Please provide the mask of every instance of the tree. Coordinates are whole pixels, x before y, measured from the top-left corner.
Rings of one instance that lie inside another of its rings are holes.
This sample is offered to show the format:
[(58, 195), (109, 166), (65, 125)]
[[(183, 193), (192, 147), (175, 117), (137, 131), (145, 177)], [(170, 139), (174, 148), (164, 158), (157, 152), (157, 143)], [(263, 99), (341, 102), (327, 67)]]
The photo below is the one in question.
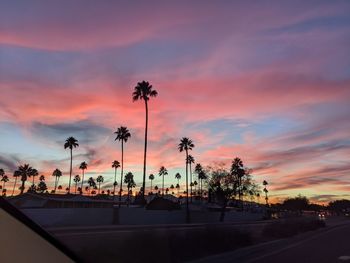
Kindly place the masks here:
[(41, 180), (38, 185), (37, 190), (39, 193), (43, 193), (47, 190), (47, 186), (44, 180)]
[(39, 174), (37, 170), (35, 169), (34, 168), (29, 176), (30, 177), (32, 177), (33, 181), (32, 180), (32, 185), (35, 185), (35, 179), (34, 181), (35, 176), (38, 176)]
[(60, 192), (63, 188), (60, 184), (57, 188), (59, 191)]
[(95, 188), (96, 187), (96, 183), (94, 179), (91, 177), (88, 179), (88, 184), (90, 188)]
[(19, 171), (15, 171), (13, 175), (13, 176), (15, 179), (14, 186), (13, 184), (12, 197), (14, 194), (15, 189), (17, 182), (17, 178), (21, 176), (20, 175)]
[(164, 197), (164, 176), (167, 175), (168, 175), (168, 173), (167, 169), (163, 166), (162, 166), (159, 171), (159, 176), (162, 176), (162, 194)]
[(180, 140), (180, 144), (178, 146), (179, 151), (181, 152), (185, 151), (186, 155), (185, 164), (186, 162), (186, 222), (189, 223), (190, 221), (189, 207), (188, 192), (188, 155), (188, 151), (193, 149), (194, 147), (193, 141), (186, 137), (184, 137)]
[(265, 179), (263, 182), (264, 189), (263, 190), (265, 193), (265, 198), (266, 204), (268, 207), (268, 192), (267, 187), (268, 183)]
[(115, 172), (114, 180), (113, 187), (114, 185), (113, 192), (113, 200), (114, 200), (116, 185), (117, 187), (117, 181), (116, 177), (117, 169), (118, 167), (119, 169), (120, 165), (119, 161), (115, 160), (112, 163), (112, 168), (114, 168)]
[(154, 188), (155, 191), (157, 192), (159, 188), (158, 188), (157, 184)]
[(70, 138), (67, 138), (64, 145), (64, 149), (70, 148), (70, 173), (68, 189), (68, 195), (70, 192), (71, 181), (72, 173), (72, 165), (73, 155), (72, 157), (73, 148), (79, 147), (78, 140), (73, 137), (68, 137)]
[(175, 179), (177, 179), (178, 180), (178, 184), (179, 184), (179, 179), (180, 181), (181, 177), (180, 173), (176, 173), (175, 175)]
[(103, 184), (104, 178), (102, 175), (100, 175), (96, 178), (98, 179), (96, 180), (98, 184), (98, 194), (100, 194), (100, 187), (102, 182)]
[(46, 176), (42, 175), (39, 177), (39, 181), (45, 181), (45, 177)]
[(62, 172), (58, 169), (57, 168), (53, 171), (52, 176), (56, 177), (55, 178), (54, 191), (55, 192), (56, 192), (57, 184), (58, 186), (59, 179), (62, 175)]
[(122, 190), (122, 186), (123, 180), (122, 182), (123, 177), (123, 173), (124, 157), (124, 147), (123, 149), (124, 142), (126, 143), (131, 136), (131, 135), (127, 127), (122, 126), (120, 127), (119, 127), (115, 133), (118, 136), (114, 139), (120, 141), (121, 141), (121, 149), (122, 153), (121, 166), (121, 177), (120, 182), (119, 201), (119, 206), (120, 208), (121, 201), (121, 197), (123, 189)]
[(17, 168), (19, 169), (15, 171), (15, 174), (19, 176), (21, 180), (22, 184), (21, 185), (20, 192), (21, 190), (20, 194), (23, 194), (25, 187), (25, 183), (29, 177), (30, 177), (34, 174), (37, 174), (38, 172), (37, 170), (33, 168), (28, 164), (23, 164), (25, 165), (21, 165)]
[(308, 199), (304, 196), (298, 195), (300, 196), (298, 196), (294, 198), (287, 198), (287, 199), (283, 201), (282, 205), (285, 209), (293, 211), (297, 211), (301, 213), (302, 213), (303, 210), (307, 210), (309, 207), (310, 203)]
[(153, 174), (151, 174), (149, 175), (149, 179), (151, 182), (151, 187), (150, 188), (152, 192), (152, 182), (154, 179), (155, 178)]
[(173, 195), (175, 193), (173, 192), (175, 187), (173, 186), (175, 185), (171, 184), (170, 188), (172, 192)]
[(79, 175), (75, 175), (74, 179), (73, 180), (75, 183), (75, 195), (77, 191), (77, 189), (78, 182), (80, 182), (80, 180), (81, 180)]
[(136, 185), (133, 178), (134, 178), (134, 175), (130, 172), (128, 172), (125, 176), (124, 180), (125, 181), (123, 182), (127, 184), (128, 194), (128, 205), (129, 207), (130, 199), (130, 189), (136, 186)]
[(236, 190), (238, 191), (239, 199), (240, 200), (242, 205), (243, 205), (243, 199), (242, 201), (243, 195), (243, 188), (242, 179), (244, 175), (245, 177), (245, 171), (244, 167), (243, 162), (240, 158), (236, 157), (232, 162), (230, 172), (233, 177), (234, 178), (232, 179), (237, 181), (237, 188)]
[(177, 194), (179, 194), (180, 185), (178, 184), (177, 183), (175, 187), (177, 190)]
[(88, 165), (85, 161), (81, 163), (79, 167), (80, 170), (81, 168), (82, 172), (81, 185), (81, 189), (85, 189), (83, 187), (84, 180), (85, 170), (87, 169)]
[(144, 152), (143, 178), (142, 189), (143, 189), (142, 194), (142, 198), (144, 199), (145, 186), (146, 176), (146, 165), (147, 145), (148, 121), (148, 102), (151, 97), (155, 97), (159, 94), (158, 93), (157, 91), (153, 89), (152, 85), (145, 81), (141, 81), (143, 82), (138, 82), (134, 89), (132, 96), (134, 102), (139, 100), (143, 100), (145, 104), (146, 117), (145, 130)]
[(1, 179), (2, 183), (3, 181), (3, 187), (2, 185), (4, 191), (5, 188), (6, 190), (5, 186), (6, 184), (9, 180), (8, 176), (4, 174)]
[(192, 198), (193, 194), (192, 187), (194, 186), (192, 178), (192, 170), (191, 166), (192, 162), (194, 165), (195, 161), (195, 160), (193, 156), (192, 155), (188, 155), (187, 160), (188, 166), (189, 164), (190, 178), (190, 199), (192, 204)]

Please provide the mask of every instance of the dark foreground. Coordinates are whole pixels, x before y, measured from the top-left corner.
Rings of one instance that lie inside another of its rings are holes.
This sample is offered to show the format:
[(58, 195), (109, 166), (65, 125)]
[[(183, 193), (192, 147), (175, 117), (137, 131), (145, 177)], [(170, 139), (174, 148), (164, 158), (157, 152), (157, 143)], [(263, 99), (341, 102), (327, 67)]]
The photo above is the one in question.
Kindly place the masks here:
[(306, 233), (287, 239), (282, 239), (241, 249), (232, 252), (205, 258), (192, 262), (201, 263), (206, 263), (213, 262), (217, 263), (236, 262), (246, 262), (273, 263), (277, 262), (290, 263), (300, 262), (317, 263), (350, 262), (350, 219), (337, 224), (331, 224), (327, 227), (316, 231)]

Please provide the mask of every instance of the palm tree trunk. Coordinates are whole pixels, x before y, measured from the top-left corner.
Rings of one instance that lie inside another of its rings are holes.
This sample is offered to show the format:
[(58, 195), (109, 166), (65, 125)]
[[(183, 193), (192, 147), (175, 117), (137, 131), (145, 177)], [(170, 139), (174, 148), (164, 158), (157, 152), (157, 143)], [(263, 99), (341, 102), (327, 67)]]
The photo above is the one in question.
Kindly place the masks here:
[(84, 170), (86, 169), (82, 169), (82, 180), (81, 187), (83, 193), (83, 189), (84, 175)]
[(151, 179), (151, 185), (150, 190), (152, 193), (152, 181)]
[(20, 194), (23, 194), (24, 191), (25, 181), (22, 181), (21, 190)]
[(70, 174), (69, 183), (68, 190), (68, 194), (70, 194), (71, 179), (72, 173), (72, 147), (70, 150), (71, 155), (70, 168)]
[(35, 176), (33, 174), (32, 178), (33, 176), (33, 181), (32, 185), (34, 185), (34, 180)]
[(164, 196), (164, 175), (163, 173), (162, 180), (162, 196)]
[(114, 186), (113, 195), (113, 201), (115, 196), (116, 183), (115, 185), (116, 179), (116, 172), (117, 168), (115, 168), (115, 172), (114, 183), (113, 182)]
[(191, 204), (192, 202), (192, 173), (191, 166), (191, 162), (189, 162), (190, 176), (190, 194)]
[(76, 196), (77, 186), (78, 182), (76, 182), (75, 185), (75, 194)]
[(122, 139), (121, 144), (122, 155), (121, 166), (121, 175), (120, 184), (119, 199), (119, 209), (121, 205), (122, 186), (123, 172), (123, 141)]
[(144, 198), (145, 189), (146, 171), (146, 164), (147, 146), (147, 142), (148, 124), (148, 104), (146, 99), (145, 101), (146, 117), (145, 134), (144, 151), (144, 161), (143, 174), (142, 195), (143, 200)]
[(130, 198), (130, 188), (127, 188), (128, 192), (128, 198), (127, 205), (129, 208)]
[(100, 184), (102, 183), (99, 182), (98, 194), (100, 194)]
[(187, 163), (188, 157), (188, 151), (186, 148), (186, 222), (189, 223), (190, 223), (189, 205), (188, 186), (188, 161)]
[(12, 197), (14, 194), (15, 188), (17, 180), (17, 175), (15, 178), (14, 187), (13, 185)]

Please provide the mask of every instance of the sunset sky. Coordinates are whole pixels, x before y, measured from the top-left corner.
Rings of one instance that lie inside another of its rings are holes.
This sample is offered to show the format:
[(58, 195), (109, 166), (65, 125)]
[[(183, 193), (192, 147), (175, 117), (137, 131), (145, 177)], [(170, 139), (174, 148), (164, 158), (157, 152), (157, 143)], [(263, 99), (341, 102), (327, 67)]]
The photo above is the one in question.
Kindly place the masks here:
[(299, 194), (306, 195), (317, 203), (350, 196), (350, 1), (146, 1), (65, 1), (8, 1), (0, 0), (0, 165), (12, 179), (13, 170), (20, 164), (29, 163), (52, 181), (52, 172), (56, 167), (65, 172), (61, 184), (67, 183), (69, 172), (69, 152), (63, 149), (65, 138), (73, 136), (79, 140), (80, 147), (74, 150), (74, 175), (81, 172), (76, 168), (83, 160), (89, 164), (86, 177), (104, 175), (106, 188), (111, 188), (113, 173), (111, 161), (121, 159), (120, 143), (114, 141), (114, 131), (121, 125), (129, 127), (132, 137), (125, 145), (125, 171), (132, 171), (139, 187), (142, 180), (144, 121), (144, 104), (140, 102), (133, 103), (131, 95), (135, 85), (142, 80), (149, 81), (160, 95), (150, 101), (149, 144), (147, 174), (157, 174), (153, 185), (160, 186), (159, 167), (163, 165), (170, 171), (165, 184), (176, 183), (174, 176), (177, 171), (184, 175), (184, 154), (177, 151), (180, 138), (186, 136), (194, 141), (195, 147), (191, 154), (204, 166), (223, 161), (228, 164), (236, 156), (242, 158), (246, 166), (252, 168), (254, 179), (260, 184), (265, 178), (269, 183), (270, 194), (275, 200)]

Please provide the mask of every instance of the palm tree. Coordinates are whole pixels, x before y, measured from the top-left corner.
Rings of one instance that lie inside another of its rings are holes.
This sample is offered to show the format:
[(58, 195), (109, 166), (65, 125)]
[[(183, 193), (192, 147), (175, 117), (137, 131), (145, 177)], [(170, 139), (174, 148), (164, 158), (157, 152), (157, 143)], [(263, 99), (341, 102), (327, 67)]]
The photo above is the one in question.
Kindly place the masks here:
[(56, 192), (57, 184), (58, 186), (59, 179), (62, 175), (62, 172), (58, 169), (57, 168), (53, 171), (52, 176), (56, 177), (55, 178), (54, 191), (55, 192)]
[(175, 187), (173, 186), (175, 185), (171, 184), (170, 188), (172, 192), (173, 195), (175, 193), (173, 192)]
[(31, 174), (28, 176), (33, 178), (32, 185), (34, 186), (35, 185), (35, 181), (34, 180), (35, 176), (38, 176), (39, 174), (37, 170), (35, 169), (33, 169)]
[(188, 224), (190, 221), (189, 209), (188, 190), (188, 151), (193, 149), (194, 147), (193, 141), (186, 137), (184, 137), (180, 140), (180, 144), (178, 146), (179, 151), (181, 152), (185, 151), (186, 155), (186, 160), (185, 158), (186, 164), (186, 220)]
[(158, 190), (159, 189), (157, 185), (154, 187), (154, 190), (156, 191), (156, 195)]
[(81, 163), (79, 167), (80, 170), (81, 168), (82, 172), (81, 187), (82, 190), (83, 188), (83, 184), (84, 180), (85, 170), (87, 169), (88, 165), (85, 161)]
[(23, 164), (25, 165), (21, 165), (17, 168), (19, 169), (15, 171), (15, 174), (21, 178), (22, 183), (20, 188), (21, 190), (20, 194), (23, 194), (25, 187), (25, 183), (29, 177), (30, 177), (34, 174), (37, 174), (38, 172), (37, 170), (33, 168), (28, 164)]
[(200, 163), (197, 163), (196, 167), (195, 168), (195, 173), (197, 174), (198, 178), (200, 181), (200, 198), (202, 198), (202, 191), (203, 179), (204, 181), (207, 177), (203, 169), (203, 168)]
[(115, 172), (114, 180), (113, 187), (114, 185), (113, 195), (113, 199), (114, 201), (115, 191), (117, 184), (116, 176), (117, 168), (121, 167), (120, 166), (120, 165), (119, 161), (115, 160), (112, 163), (112, 168), (114, 168)]
[(101, 175), (99, 175), (96, 180), (98, 183), (98, 194), (100, 194), (100, 186), (102, 182), (103, 184), (104, 179), (105, 178)]
[(150, 188), (152, 193), (152, 182), (154, 179), (155, 178), (153, 174), (151, 174), (149, 175), (149, 179), (151, 182), (151, 187)]
[(15, 177), (15, 181), (13, 187), (12, 195), (13, 197), (14, 193), (17, 181), (17, 178), (21, 176), (20, 175), (19, 171), (15, 171), (13, 175)]
[(59, 192), (64, 188), (60, 185), (58, 185), (57, 190), (58, 188)]
[(242, 179), (245, 174), (245, 170), (244, 167), (243, 162), (240, 158), (236, 157), (232, 162), (231, 169), (231, 175), (238, 179), (238, 188), (239, 200), (241, 201), (242, 207), (243, 205), (243, 191), (242, 187), (243, 187), (242, 183)]
[(1, 180), (3, 183), (3, 190), (5, 190), (5, 185), (9, 180), (8, 176), (4, 174), (1, 179)]
[(96, 187), (96, 183), (94, 179), (91, 177), (88, 179), (88, 184), (90, 188), (95, 188)]
[(180, 173), (176, 173), (175, 176), (175, 177), (178, 181), (178, 185), (179, 183), (179, 179), (180, 181), (181, 177)]
[(268, 183), (265, 179), (263, 182), (264, 187), (263, 191), (265, 192), (265, 198), (266, 204), (268, 207), (268, 192), (267, 187)]
[(179, 196), (179, 193), (180, 185), (178, 184), (177, 183), (175, 187), (177, 189), (177, 193)]
[(118, 136), (114, 139), (120, 141), (121, 141), (122, 158), (121, 165), (121, 177), (120, 182), (119, 201), (119, 206), (120, 208), (121, 201), (122, 189), (123, 177), (123, 173), (124, 155), (124, 150), (123, 146), (124, 142), (126, 143), (131, 136), (131, 135), (127, 127), (122, 126), (120, 127), (119, 127), (115, 133)]
[(73, 148), (79, 147), (78, 140), (73, 137), (68, 137), (70, 138), (67, 138), (64, 145), (64, 149), (70, 148), (70, 174), (68, 190), (68, 195), (70, 192), (71, 181), (72, 171), (72, 154)]
[(74, 179), (73, 180), (75, 183), (75, 195), (77, 191), (77, 185), (79, 181), (80, 183), (80, 176), (79, 175), (75, 175)]
[(134, 178), (134, 175), (130, 172), (128, 172), (125, 176), (124, 180), (125, 181), (123, 182), (127, 184), (128, 194), (128, 205), (129, 207), (130, 199), (130, 189), (136, 186), (136, 185), (133, 178)]
[(142, 198), (144, 199), (145, 188), (146, 174), (146, 164), (147, 144), (148, 123), (148, 102), (151, 97), (155, 97), (158, 95), (157, 91), (152, 89), (153, 87), (148, 82), (144, 81), (140, 82), (138, 82), (136, 86), (132, 95), (133, 101), (143, 100), (145, 102), (146, 116), (145, 132), (144, 153), (143, 177), (142, 190)]
[(163, 166), (162, 166), (159, 171), (159, 176), (162, 176), (162, 194), (164, 197), (164, 175), (168, 175), (168, 173), (167, 169)]
[(190, 177), (190, 199), (192, 204), (192, 197), (193, 193), (192, 192), (192, 188), (194, 185), (192, 179), (192, 171), (191, 166), (192, 162), (194, 165), (195, 161), (195, 160), (193, 156), (192, 155), (188, 155), (187, 159), (188, 165), (189, 163)]

